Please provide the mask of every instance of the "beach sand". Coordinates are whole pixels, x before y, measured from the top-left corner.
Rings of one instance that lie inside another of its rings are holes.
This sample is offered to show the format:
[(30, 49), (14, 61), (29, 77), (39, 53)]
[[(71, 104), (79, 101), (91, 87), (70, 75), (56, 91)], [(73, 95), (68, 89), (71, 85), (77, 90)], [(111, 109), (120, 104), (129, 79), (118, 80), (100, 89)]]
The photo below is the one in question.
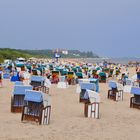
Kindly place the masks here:
[[(56, 85), (52, 85), (50, 90), (52, 109), (51, 116), (51, 120), (49, 125), (39, 125), (35, 123), (30, 122), (22, 123), (21, 120), (21, 114), (15, 114), (10, 112), (11, 99), (11, 95), (13, 87), (13, 83), (8, 80), (4, 80), (3, 85), (0, 89), (0, 140), (133, 140), (140, 140), (140, 110), (136, 109), (132, 109), (129, 107), (130, 99), (131, 95), (127, 93), (124, 93), (124, 100), (116, 102), (108, 99), (107, 98), (108, 83), (101, 83), (100, 86), (101, 103), (100, 104), (100, 119), (88, 118), (84, 118), (84, 104), (79, 102), (79, 94), (76, 93), (76, 86), (71, 86), (67, 89), (57, 89)], [(129, 71), (131, 76), (135, 74), (135, 68), (130, 68)]]

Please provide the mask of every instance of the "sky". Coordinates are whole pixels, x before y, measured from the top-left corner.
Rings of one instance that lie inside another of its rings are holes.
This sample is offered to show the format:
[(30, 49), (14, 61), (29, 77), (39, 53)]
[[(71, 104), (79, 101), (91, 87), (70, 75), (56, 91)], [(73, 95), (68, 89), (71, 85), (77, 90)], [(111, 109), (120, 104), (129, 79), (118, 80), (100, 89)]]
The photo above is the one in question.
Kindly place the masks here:
[(107, 57), (131, 57), (135, 56), (140, 57), (140, 0), (0, 0), (0, 48), (32, 49), (53, 49), (57, 48), (66, 49), (77, 49), (83, 51), (92, 51), (100, 56)]

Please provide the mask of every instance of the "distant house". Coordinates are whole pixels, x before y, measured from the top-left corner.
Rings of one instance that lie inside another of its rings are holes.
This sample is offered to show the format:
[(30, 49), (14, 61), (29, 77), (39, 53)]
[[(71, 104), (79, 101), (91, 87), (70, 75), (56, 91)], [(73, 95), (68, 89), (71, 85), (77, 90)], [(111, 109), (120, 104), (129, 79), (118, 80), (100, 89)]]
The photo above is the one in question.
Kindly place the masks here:
[(68, 51), (66, 50), (62, 50), (62, 54), (68, 55)]

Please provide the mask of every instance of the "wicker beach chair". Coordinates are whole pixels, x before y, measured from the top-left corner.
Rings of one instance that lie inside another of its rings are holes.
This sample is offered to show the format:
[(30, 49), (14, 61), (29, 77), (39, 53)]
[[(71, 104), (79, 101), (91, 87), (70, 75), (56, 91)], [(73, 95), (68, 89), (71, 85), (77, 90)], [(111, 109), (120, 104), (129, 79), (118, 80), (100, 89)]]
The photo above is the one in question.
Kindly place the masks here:
[(44, 104), (42, 92), (38, 91), (31, 90), (27, 90), (26, 93), (24, 100), (24, 104), (25, 103), (23, 108), (21, 120), (22, 122), (25, 121), (33, 121), (39, 123), (40, 125), (43, 124), (49, 124), (50, 120), (51, 106), (47, 103), (48, 104)]
[(69, 71), (67, 76), (67, 80), (69, 85), (74, 85), (75, 83), (75, 79), (74, 72), (73, 71)]
[(18, 113), (22, 112), (22, 110), (24, 103), (24, 98), (26, 90), (31, 90), (32, 88), (32, 86), (19, 85), (15, 85), (14, 88), (13, 94), (11, 98), (11, 112), (16, 113), (20, 112)]
[(131, 79), (127, 78), (126, 81), (126, 83), (124, 87), (124, 92), (126, 93), (130, 93), (131, 91), (132, 86), (134, 86), (134, 81)]
[(113, 99), (114, 101), (123, 100), (123, 85), (120, 84), (114, 81), (109, 81), (109, 87), (110, 89), (108, 91), (108, 97), (107, 95), (108, 99)]
[(33, 87), (34, 88), (40, 86), (44, 86), (45, 80), (46, 79), (42, 76), (38, 76), (32, 75), (30, 81), (31, 79), (31, 83), (30, 83)]
[(58, 71), (52, 71), (52, 78), (51, 83), (53, 83), (57, 84), (59, 81), (60, 72)]
[(93, 78), (89, 78), (90, 83), (94, 83), (96, 87), (95, 90), (97, 92), (99, 92), (99, 79)]
[(83, 77), (83, 73), (81, 72), (76, 72), (76, 75), (78, 79), (82, 79)]
[(79, 102), (85, 102), (83, 103), (88, 102), (89, 102), (89, 97), (87, 96), (86, 98), (85, 94), (87, 89), (96, 91), (96, 85), (93, 83), (80, 83), (80, 86), (81, 90), (79, 98)]
[(99, 119), (99, 109), (100, 97), (99, 93), (96, 92), (91, 90), (86, 90), (86, 93), (89, 98), (89, 102), (86, 102), (84, 106), (84, 111), (85, 117), (90, 117)]
[(131, 94), (133, 94), (133, 97), (130, 98), (130, 108), (136, 108), (140, 109), (140, 88), (138, 87), (132, 87), (131, 90)]
[(99, 75), (99, 82), (104, 83), (106, 83), (106, 73), (104, 72), (100, 72)]

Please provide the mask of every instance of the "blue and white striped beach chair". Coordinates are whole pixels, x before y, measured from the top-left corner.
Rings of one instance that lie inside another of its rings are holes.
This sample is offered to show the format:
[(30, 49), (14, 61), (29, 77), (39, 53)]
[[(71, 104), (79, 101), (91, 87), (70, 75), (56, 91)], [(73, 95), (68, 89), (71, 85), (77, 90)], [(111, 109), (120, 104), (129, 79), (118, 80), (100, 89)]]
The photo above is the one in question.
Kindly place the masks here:
[(80, 83), (81, 90), (79, 100), (79, 102), (88, 102), (89, 100), (89, 98), (85, 96), (86, 91), (87, 89), (91, 90), (96, 91), (96, 87), (95, 83)]
[(94, 91), (90, 90), (86, 90), (86, 93), (89, 98), (89, 102), (85, 103), (84, 110), (85, 117), (90, 117), (99, 119), (99, 108), (100, 98), (100, 94)]
[(25, 95), (24, 102), (25, 102), (22, 113), (21, 121), (33, 121), (37, 122), (41, 125), (42, 124), (49, 124), (50, 119), (51, 107), (49, 104), (45, 104), (45, 107), (44, 104), (43, 93), (41, 91), (27, 90)]
[(115, 81), (109, 81), (109, 87), (108, 94), (107, 98), (110, 99), (114, 99), (112, 100), (117, 101), (120, 100), (118, 99), (123, 100), (123, 85), (119, 83), (118, 83)]
[(17, 112), (22, 112), (22, 108), (24, 104), (24, 98), (26, 90), (32, 90), (32, 86), (17, 85), (14, 86), (13, 94), (11, 98), (11, 112), (15, 113), (14, 112), (16, 113)]

